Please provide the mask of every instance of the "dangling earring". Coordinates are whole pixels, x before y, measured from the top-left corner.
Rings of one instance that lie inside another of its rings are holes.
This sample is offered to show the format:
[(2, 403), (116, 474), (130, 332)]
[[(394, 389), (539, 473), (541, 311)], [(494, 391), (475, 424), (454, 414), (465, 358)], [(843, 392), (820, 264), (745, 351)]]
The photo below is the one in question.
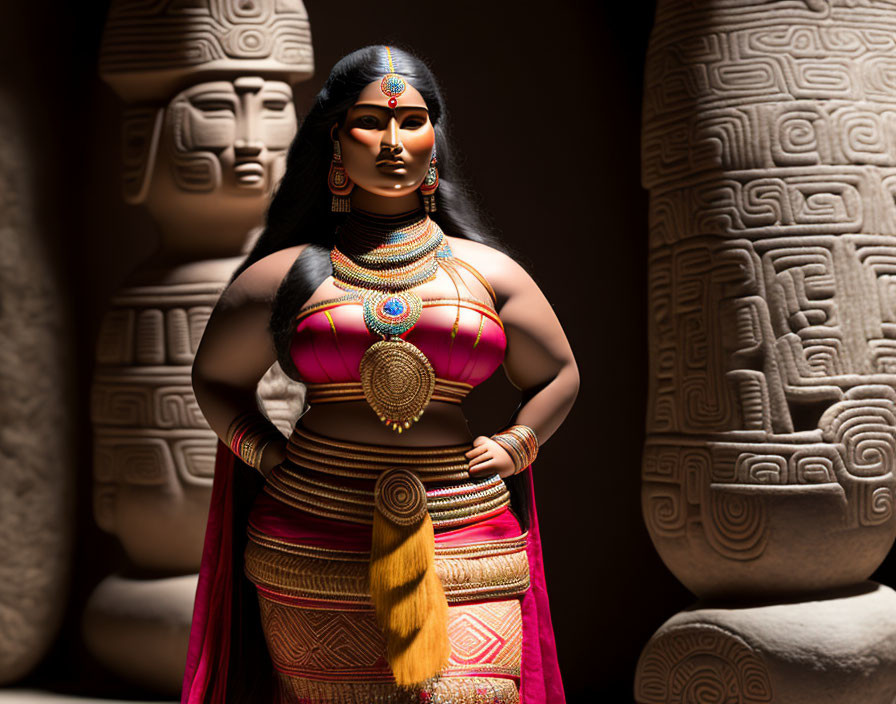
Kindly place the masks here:
[(331, 212), (345, 213), (350, 212), (350, 200), (349, 195), (353, 188), (354, 184), (349, 178), (342, 163), (341, 148), (338, 140), (333, 139), (333, 155), (327, 179), (328, 187), (332, 194), (331, 205)]
[(434, 149), (431, 159), (430, 165), (426, 175), (419, 189), (423, 200), (424, 210), (428, 213), (436, 211), (436, 203), (435, 192), (439, 183), (439, 175), (436, 163), (437, 163), (436, 155)]

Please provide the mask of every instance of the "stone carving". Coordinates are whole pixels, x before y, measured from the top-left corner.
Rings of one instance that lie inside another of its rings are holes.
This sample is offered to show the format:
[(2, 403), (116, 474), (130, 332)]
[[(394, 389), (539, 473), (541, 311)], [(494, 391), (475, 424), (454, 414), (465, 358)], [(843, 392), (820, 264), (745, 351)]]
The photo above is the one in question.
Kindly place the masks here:
[(4, 362), (0, 390), (0, 530), (0, 685), (11, 683), (27, 674), (44, 656), (56, 637), (67, 599), (74, 516), (75, 427), (72, 420), (78, 416), (71, 376), (74, 333), (69, 322), (72, 318), (50, 253), (48, 233), (42, 228), (35, 167), (23, 106), (18, 96), (4, 92), (0, 97), (0, 328), (0, 353)]
[(767, 667), (762, 657), (739, 636), (715, 625), (697, 622), (692, 625), (668, 626), (658, 633), (642, 656), (639, 664), (638, 701), (647, 704), (667, 704), (692, 702), (735, 701), (745, 704), (770, 704), (774, 700)]
[[(896, 205), (891, 190), (896, 153), (887, 126), (896, 116), (896, 95), (882, 91), (880, 67), (896, 37), (896, 18), (873, 2), (860, 11), (834, 2), (725, 6), (703, 1), (689, 13), (712, 12), (712, 22), (698, 31), (678, 13), (662, 9), (652, 42), (645, 98), (643, 181), (651, 191), (650, 224), (651, 385), (644, 471), (644, 511), (656, 546), (671, 568), (695, 593), (708, 595), (754, 584), (758, 591), (808, 589), (851, 584), (866, 578), (886, 554), (895, 535), (893, 458), (896, 453), (894, 266), (896, 254)], [(820, 569), (804, 556), (814, 538), (799, 517), (819, 511), (831, 516), (824, 545), (855, 557)], [(691, 565), (678, 564), (677, 553), (688, 554)]]
[(896, 651), (893, 636), (896, 631), (896, 593), (890, 588), (866, 582), (856, 587), (812, 600), (719, 608), (702, 603), (667, 620), (652, 638), (638, 661), (634, 700), (640, 704), (816, 704), (820, 702), (892, 704), (896, 683)]
[[(671, 571), (699, 597), (768, 598), (844, 587), (862, 582), (879, 566), (896, 537), (894, 506), (896, 447), (896, 198), (896, 80), (896, 11), (879, 0), (779, 0), (771, 3), (701, 0), (686, 4), (660, 1), (647, 60), (642, 149), (642, 181), (651, 194), (649, 219), (650, 383), (642, 491), (644, 517), (655, 546)], [(685, 636), (665, 635), (674, 648), (684, 647)], [(660, 652), (659, 633), (645, 652)], [(639, 688), (647, 675), (639, 669)]]
[[(85, 639), (95, 656), (116, 672), (163, 693), (179, 693), (184, 663), (187, 640), (210, 495), (217, 439), (206, 423), (193, 396), (190, 379), (193, 356), (213, 306), (260, 225), (271, 191), (283, 173), (286, 151), (297, 128), (291, 84), (309, 76), (313, 66), (307, 17), (300, 0), (253, 0), (129, 1), (113, 2), (103, 41), (100, 69), (103, 77), (127, 103), (123, 123), (123, 183), (126, 202), (146, 208), (158, 226), (160, 252), (114, 296), (99, 332), (91, 407), (94, 430), (94, 514), (99, 526), (118, 536), (139, 579), (123, 574), (110, 576), (90, 598), (84, 620)], [(274, 422), (287, 433), (301, 409), (302, 391), (275, 365), (258, 386), (262, 402)], [(144, 604), (152, 593), (158, 596), (158, 608), (147, 611)], [(146, 670), (147, 658), (160, 666)]]
[(313, 56), (309, 21), (302, 0), (123, 0), (112, 3), (104, 34), (100, 60), (100, 74), (126, 102), (157, 101), (160, 96), (172, 95), (172, 86), (194, 84), (196, 76), (215, 72), (248, 75), (277, 75), (291, 85), (310, 76), (313, 70)]

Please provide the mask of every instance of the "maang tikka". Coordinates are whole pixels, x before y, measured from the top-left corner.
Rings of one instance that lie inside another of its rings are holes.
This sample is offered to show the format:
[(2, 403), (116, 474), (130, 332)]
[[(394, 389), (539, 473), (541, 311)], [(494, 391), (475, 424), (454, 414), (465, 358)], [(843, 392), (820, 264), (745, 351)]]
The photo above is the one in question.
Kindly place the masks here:
[(328, 175), (327, 183), (332, 194), (331, 207), (332, 212), (346, 213), (350, 211), (350, 200), (349, 196), (354, 186), (347, 174), (342, 162), (341, 148), (339, 141), (333, 138), (333, 155)]

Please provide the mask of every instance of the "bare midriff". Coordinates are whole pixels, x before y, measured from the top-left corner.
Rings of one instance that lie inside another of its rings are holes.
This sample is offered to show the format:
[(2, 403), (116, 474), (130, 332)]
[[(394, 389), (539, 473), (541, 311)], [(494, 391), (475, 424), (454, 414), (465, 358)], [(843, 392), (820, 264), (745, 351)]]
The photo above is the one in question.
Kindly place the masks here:
[(419, 420), (401, 433), (394, 431), (381, 422), (365, 401), (349, 401), (347, 402), (320, 404), (311, 407), (301, 418), (300, 424), (309, 430), (332, 438), (364, 443), (400, 447), (456, 445), (471, 443), (472, 437), (460, 405), (432, 400)]

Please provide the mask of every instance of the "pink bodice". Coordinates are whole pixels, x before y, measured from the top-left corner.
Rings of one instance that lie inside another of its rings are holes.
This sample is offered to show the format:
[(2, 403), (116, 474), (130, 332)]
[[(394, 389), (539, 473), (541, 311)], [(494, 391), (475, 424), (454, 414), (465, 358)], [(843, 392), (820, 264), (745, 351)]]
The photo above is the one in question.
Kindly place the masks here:
[[(466, 299), (423, 300), (423, 310), (415, 326), (400, 336), (420, 349), (432, 364), (436, 377), (475, 386), (491, 376), (504, 359), (506, 340), (502, 323), (493, 309), (479, 302)], [(346, 382), (359, 381), (359, 363), (367, 348), (382, 338), (368, 330), (364, 322), (362, 304), (354, 300), (335, 300), (310, 306), (297, 316), (295, 330), (290, 347), (290, 354), (302, 381), (308, 383)]]

